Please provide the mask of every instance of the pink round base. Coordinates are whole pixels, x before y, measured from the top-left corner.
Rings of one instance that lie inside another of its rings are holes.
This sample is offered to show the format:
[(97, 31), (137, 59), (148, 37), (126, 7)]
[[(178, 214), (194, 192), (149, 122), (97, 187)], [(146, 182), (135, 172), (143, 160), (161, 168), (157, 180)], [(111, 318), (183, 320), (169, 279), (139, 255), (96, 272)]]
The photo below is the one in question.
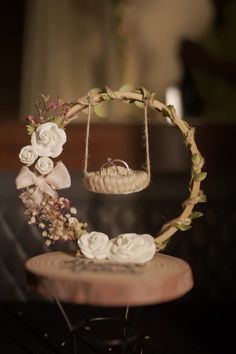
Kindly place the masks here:
[(104, 306), (124, 306), (128, 305), (132, 306), (154, 304), (173, 300), (180, 297), (186, 293), (192, 288), (193, 284), (192, 274), (190, 266), (183, 260), (170, 256), (158, 253), (155, 256), (151, 261), (145, 264), (117, 263), (106, 260), (100, 261), (96, 261), (74, 256), (66, 253), (58, 252), (52, 252), (33, 257), (26, 262), (26, 269), (30, 275), (31, 283), (40, 294), (48, 298), (57, 298), (62, 301), (74, 303)]

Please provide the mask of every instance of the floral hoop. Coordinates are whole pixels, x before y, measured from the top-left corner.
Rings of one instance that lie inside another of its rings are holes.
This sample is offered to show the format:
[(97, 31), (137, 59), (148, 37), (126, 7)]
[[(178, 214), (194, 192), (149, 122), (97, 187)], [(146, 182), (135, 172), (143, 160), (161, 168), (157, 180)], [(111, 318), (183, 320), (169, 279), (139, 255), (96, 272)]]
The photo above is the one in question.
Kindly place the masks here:
[[(21, 169), (16, 179), (17, 189), (22, 189), (20, 197), (26, 208), (26, 213), (29, 218), (29, 224), (37, 224), (48, 246), (60, 239), (77, 241), (79, 247), (78, 254), (93, 259), (109, 259), (120, 262), (133, 262), (142, 263), (151, 259), (156, 252), (165, 248), (169, 239), (174, 235), (177, 230), (185, 231), (191, 228), (192, 220), (202, 216), (201, 212), (192, 210), (196, 204), (206, 202), (206, 197), (200, 187), (201, 183), (208, 173), (202, 171), (204, 160), (199, 151), (194, 138), (194, 128), (190, 127), (188, 123), (178, 117), (173, 106), (164, 104), (155, 99), (155, 94), (151, 94), (143, 88), (128, 92), (114, 91), (106, 87), (102, 90), (91, 90), (88, 95), (71, 103), (66, 103), (60, 99), (52, 103), (49, 96), (40, 95), (40, 101), (36, 102), (38, 117), (28, 116), (27, 131), (31, 136), (31, 144), (22, 148), (19, 155), (20, 160), (24, 165)], [(111, 240), (105, 234), (97, 232), (88, 233), (86, 230), (87, 224), (80, 222), (76, 216), (77, 211), (67, 198), (59, 197), (57, 190), (70, 187), (71, 183), (70, 175), (65, 165), (60, 161), (54, 165), (53, 159), (59, 156), (67, 139), (65, 131), (66, 125), (76, 118), (79, 112), (87, 109), (91, 104), (91, 93), (94, 106), (104, 101), (116, 99), (141, 106), (148, 105), (148, 108), (162, 112), (164, 118), (181, 131), (187, 148), (191, 152), (192, 170), (189, 188), (190, 192), (188, 199), (184, 201), (182, 213), (174, 219), (166, 223), (155, 237), (148, 235), (122, 234)]]

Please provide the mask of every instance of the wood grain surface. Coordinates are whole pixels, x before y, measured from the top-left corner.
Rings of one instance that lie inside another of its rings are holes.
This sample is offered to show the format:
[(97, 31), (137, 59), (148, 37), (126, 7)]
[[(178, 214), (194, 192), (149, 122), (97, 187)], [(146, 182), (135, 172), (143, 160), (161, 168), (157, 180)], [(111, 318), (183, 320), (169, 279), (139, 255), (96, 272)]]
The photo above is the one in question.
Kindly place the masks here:
[(160, 303), (172, 300), (182, 296), (191, 289), (193, 285), (192, 274), (190, 267), (185, 261), (174, 257), (158, 253), (151, 261), (145, 264), (117, 263), (108, 260), (96, 261), (78, 257), (66, 253), (58, 252), (50, 252), (29, 259), (26, 263), (26, 268), (29, 274), (29, 281), (38, 293), (50, 299), (56, 297), (62, 301), (74, 303), (104, 306), (113, 306), (140, 305)]

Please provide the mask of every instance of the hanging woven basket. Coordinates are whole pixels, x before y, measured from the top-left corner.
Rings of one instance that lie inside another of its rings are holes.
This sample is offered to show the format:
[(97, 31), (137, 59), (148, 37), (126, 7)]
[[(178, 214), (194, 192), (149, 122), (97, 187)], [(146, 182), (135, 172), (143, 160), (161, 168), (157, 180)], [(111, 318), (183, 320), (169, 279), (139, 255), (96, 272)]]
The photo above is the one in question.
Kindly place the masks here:
[[(83, 182), (87, 190), (91, 192), (106, 194), (128, 194), (141, 191), (149, 185), (151, 176), (150, 169), (149, 143), (148, 128), (148, 118), (147, 114), (149, 102), (145, 94), (143, 94), (144, 114), (144, 138), (146, 154), (146, 158), (145, 169), (141, 170), (132, 170), (125, 161), (118, 159), (111, 160), (113, 159), (108, 158), (106, 163), (104, 163), (98, 171), (88, 171), (89, 140), (90, 134), (90, 126), (92, 107), (94, 104), (91, 92), (88, 98), (88, 114), (86, 134), (85, 153), (84, 162), (85, 160)], [(118, 97), (112, 97), (113, 100)]]
[(83, 180), (85, 186), (89, 191), (97, 193), (112, 194), (128, 194), (140, 191), (144, 189), (149, 185), (150, 181), (150, 176), (146, 171), (142, 170), (131, 170), (126, 162), (122, 160), (116, 159), (114, 160), (108, 159), (108, 162), (103, 165), (99, 171), (89, 172), (85, 173)]

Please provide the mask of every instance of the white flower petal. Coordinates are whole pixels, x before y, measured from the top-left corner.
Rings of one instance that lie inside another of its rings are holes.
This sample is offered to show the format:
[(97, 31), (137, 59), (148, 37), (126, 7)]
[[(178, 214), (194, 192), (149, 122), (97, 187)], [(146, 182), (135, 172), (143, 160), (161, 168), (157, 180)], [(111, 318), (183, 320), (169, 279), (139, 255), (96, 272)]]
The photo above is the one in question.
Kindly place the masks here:
[(129, 233), (125, 234), (122, 234), (115, 238), (111, 240), (112, 245), (111, 246), (108, 258), (114, 261), (121, 262), (125, 262), (144, 263), (152, 259), (156, 251), (154, 239), (151, 235), (145, 234), (140, 235), (133, 233)]
[(32, 165), (35, 161), (37, 159), (38, 155), (36, 151), (31, 145), (26, 145), (28, 146), (23, 147), (20, 152), (19, 155), (20, 161), (28, 166)]
[(103, 233), (97, 232), (93, 231), (95, 232), (87, 233), (83, 233), (78, 240), (78, 245), (82, 254), (84, 254), (87, 258), (98, 259), (104, 259), (108, 257), (109, 252), (111, 245), (111, 244), (107, 235)]
[(45, 175), (46, 175), (51, 172), (54, 166), (54, 164), (52, 160), (50, 158), (46, 157), (42, 157), (40, 158), (39, 158), (35, 166), (35, 167), (40, 174)]
[(52, 122), (49, 122), (42, 124), (32, 133), (31, 138), (31, 143), (33, 147), (37, 152), (39, 156), (45, 156), (54, 158), (60, 155), (63, 149), (63, 146), (67, 139), (65, 131), (57, 126), (58, 125)]

